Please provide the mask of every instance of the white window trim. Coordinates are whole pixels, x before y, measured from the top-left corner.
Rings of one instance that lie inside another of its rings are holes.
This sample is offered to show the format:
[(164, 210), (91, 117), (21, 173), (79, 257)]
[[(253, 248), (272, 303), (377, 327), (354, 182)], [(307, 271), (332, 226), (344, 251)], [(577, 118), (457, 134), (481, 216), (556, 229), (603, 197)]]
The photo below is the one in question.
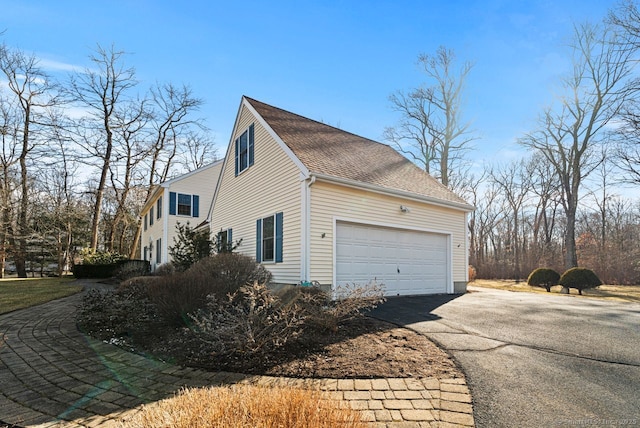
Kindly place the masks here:
[[(248, 170), (250, 166), (249, 161), (249, 144), (250, 146), (249, 137), (249, 130), (248, 128), (236, 139), (235, 143), (238, 147), (238, 155), (237, 159), (238, 165), (238, 176), (244, 172), (244, 171)], [(240, 141), (245, 134), (246, 136), (246, 166), (243, 170), (241, 167), (241, 158)]]
[[(192, 217), (193, 211), (193, 194), (188, 194), (184, 193), (176, 192), (176, 216), (183, 217)], [(189, 208), (190, 212), (189, 214), (181, 214), (179, 213), (180, 209), (179, 210), (180, 205), (179, 201), (180, 199), (180, 195), (187, 196), (189, 196), (190, 200)]]

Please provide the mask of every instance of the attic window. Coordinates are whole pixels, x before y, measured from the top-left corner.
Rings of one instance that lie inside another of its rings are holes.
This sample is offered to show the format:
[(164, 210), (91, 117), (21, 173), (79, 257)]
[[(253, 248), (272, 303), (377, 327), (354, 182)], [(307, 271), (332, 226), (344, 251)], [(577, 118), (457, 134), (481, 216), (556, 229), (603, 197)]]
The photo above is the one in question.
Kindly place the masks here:
[(253, 165), (254, 161), (254, 124), (251, 124), (247, 130), (240, 135), (235, 141), (235, 174), (236, 176)]

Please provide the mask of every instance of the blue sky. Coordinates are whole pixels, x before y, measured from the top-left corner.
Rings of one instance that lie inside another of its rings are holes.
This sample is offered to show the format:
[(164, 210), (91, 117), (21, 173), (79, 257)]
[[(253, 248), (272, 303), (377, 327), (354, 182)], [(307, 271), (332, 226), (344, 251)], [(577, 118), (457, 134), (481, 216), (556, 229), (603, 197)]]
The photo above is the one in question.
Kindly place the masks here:
[(0, 41), (38, 56), (48, 68), (88, 67), (88, 56), (97, 43), (131, 53), (126, 59), (144, 85), (160, 82), (186, 83), (206, 104), (200, 112), (213, 132), (221, 155), (227, 143), (242, 94), (381, 142), (384, 127), (394, 125), (397, 119), (387, 99), (392, 92), (419, 86), (426, 78), (415, 65), (419, 53), (432, 53), (441, 45), (454, 49), (459, 59), (475, 63), (467, 82), (465, 116), (479, 137), (473, 157), (479, 160), (505, 160), (522, 155), (514, 140), (534, 127), (538, 113), (553, 100), (553, 89), (568, 66), (565, 46), (571, 35), (573, 22), (600, 21), (617, 2), (613, 0), (554, 0), (342, 1), (188, 1), (112, 0), (107, 2), (60, 0), (0, 0)]

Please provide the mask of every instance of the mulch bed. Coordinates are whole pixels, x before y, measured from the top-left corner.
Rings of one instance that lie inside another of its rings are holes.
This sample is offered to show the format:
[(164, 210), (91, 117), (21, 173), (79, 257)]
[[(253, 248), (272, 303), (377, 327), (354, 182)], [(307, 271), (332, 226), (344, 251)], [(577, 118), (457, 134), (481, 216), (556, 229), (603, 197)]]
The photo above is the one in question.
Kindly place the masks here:
[(312, 340), (290, 346), (278, 353), (251, 359), (240, 357), (223, 360), (209, 357), (198, 350), (185, 345), (178, 335), (170, 336), (146, 350), (152, 354), (162, 356), (162, 359), (183, 365), (214, 371), (220, 370), (250, 374), (308, 378), (402, 378), (411, 377), (422, 378), (427, 377), (450, 378), (463, 377), (462, 372), (448, 355), (427, 338), (408, 329), (368, 317), (360, 317), (339, 326), (337, 331), (315, 336)]

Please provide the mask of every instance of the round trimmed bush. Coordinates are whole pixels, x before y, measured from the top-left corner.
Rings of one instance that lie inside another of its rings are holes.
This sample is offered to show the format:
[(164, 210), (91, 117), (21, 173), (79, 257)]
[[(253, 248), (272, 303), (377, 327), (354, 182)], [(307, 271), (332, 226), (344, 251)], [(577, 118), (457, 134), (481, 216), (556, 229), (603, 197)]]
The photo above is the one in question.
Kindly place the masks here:
[(532, 286), (543, 287), (545, 288), (547, 292), (551, 292), (551, 287), (557, 284), (560, 278), (560, 274), (553, 269), (545, 268), (538, 268), (531, 272), (527, 280), (528, 285)]
[(558, 283), (567, 288), (576, 288), (581, 296), (583, 289), (594, 288), (602, 284), (601, 280), (597, 276), (592, 270), (584, 268), (576, 267), (568, 270), (562, 274)]

